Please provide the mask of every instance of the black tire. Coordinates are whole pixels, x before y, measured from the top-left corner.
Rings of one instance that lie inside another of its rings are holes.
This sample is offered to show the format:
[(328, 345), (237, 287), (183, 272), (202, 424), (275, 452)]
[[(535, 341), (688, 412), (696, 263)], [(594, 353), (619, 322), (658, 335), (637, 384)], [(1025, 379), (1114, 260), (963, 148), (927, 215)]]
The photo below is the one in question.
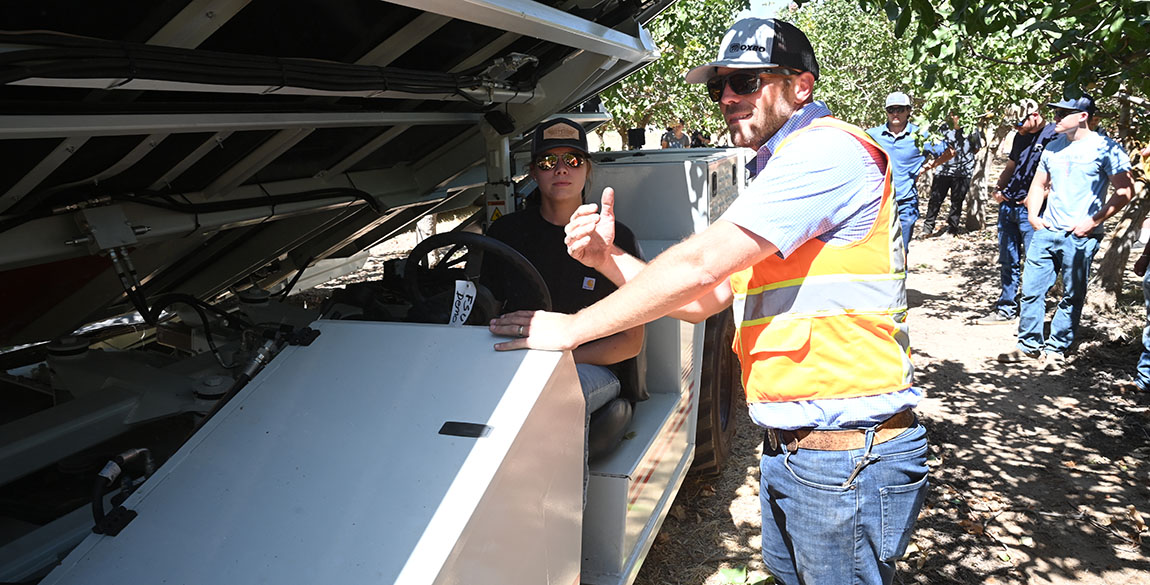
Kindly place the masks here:
[(741, 372), (738, 360), (731, 348), (735, 330), (731, 311), (727, 310), (713, 316), (706, 321), (705, 327), (699, 402), (696, 430), (696, 448), (691, 473), (702, 478), (710, 478), (720, 475), (729, 457), (736, 426), (735, 409), (741, 406)]

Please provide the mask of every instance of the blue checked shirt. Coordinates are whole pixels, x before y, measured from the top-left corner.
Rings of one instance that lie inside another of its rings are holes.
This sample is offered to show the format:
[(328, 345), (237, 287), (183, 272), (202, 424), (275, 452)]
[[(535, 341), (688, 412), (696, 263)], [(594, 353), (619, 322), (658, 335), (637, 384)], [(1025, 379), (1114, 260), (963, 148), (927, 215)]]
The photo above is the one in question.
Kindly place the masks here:
[[(807, 126), (817, 118), (832, 115), (825, 103), (816, 100), (796, 112), (759, 150), (749, 167), (756, 179), (721, 217), (775, 244), (784, 259), (812, 237), (837, 246), (860, 240), (870, 229), (878, 214), (884, 175), (856, 138), (838, 129), (817, 127), (797, 137), (777, 156), (773, 153), (787, 136)], [(873, 426), (900, 411), (914, 406), (922, 399), (921, 391), (913, 387), (893, 393), (859, 398), (814, 400), (779, 403), (753, 403), (749, 405), (751, 418), (760, 426), (790, 430), (805, 428), (837, 429)]]
[(889, 154), (892, 166), (892, 177), (895, 201), (903, 203), (917, 200), (916, 181), (925, 160), (924, 152), (937, 156), (945, 150), (945, 146), (936, 142), (921, 147), (916, 143), (916, 139), (926, 142), (926, 136), (917, 125), (909, 122), (901, 133), (895, 134), (890, 131), (887, 125), (876, 126), (865, 131)]

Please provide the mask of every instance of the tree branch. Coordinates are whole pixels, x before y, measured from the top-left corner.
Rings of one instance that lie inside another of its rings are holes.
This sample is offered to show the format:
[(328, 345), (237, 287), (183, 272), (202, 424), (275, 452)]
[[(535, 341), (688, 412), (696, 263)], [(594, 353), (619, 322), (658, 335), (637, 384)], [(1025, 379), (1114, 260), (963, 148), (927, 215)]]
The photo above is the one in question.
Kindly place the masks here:
[(1070, 54), (1064, 53), (1055, 56), (1048, 60), (1036, 62), (1026, 61), (1010, 61), (996, 58), (984, 55), (976, 51), (970, 43), (964, 43), (973, 57), (986, 61), (1004, 65), (1017, 66), (1047, 66), (1052, 65), (1068, 58)]

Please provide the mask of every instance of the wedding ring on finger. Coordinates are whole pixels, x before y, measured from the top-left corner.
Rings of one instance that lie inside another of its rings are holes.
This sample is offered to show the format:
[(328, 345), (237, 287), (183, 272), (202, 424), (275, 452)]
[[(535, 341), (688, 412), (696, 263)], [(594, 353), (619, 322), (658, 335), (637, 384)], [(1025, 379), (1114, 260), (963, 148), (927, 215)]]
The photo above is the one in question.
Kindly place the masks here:
[(524, 327), (525, 326), (522, 325), (518, 326), (518, 337), (524, 337)]

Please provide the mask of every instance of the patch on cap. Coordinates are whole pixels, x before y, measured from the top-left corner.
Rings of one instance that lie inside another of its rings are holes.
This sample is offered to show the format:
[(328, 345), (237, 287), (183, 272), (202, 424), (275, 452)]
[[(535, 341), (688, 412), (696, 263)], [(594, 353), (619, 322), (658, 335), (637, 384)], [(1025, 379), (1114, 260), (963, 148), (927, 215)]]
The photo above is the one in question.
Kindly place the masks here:
[(558, 123), (546, 128), (541, 135), (544, 140), (580, 140), (580, 134), (579, 130), (565, 123)]

